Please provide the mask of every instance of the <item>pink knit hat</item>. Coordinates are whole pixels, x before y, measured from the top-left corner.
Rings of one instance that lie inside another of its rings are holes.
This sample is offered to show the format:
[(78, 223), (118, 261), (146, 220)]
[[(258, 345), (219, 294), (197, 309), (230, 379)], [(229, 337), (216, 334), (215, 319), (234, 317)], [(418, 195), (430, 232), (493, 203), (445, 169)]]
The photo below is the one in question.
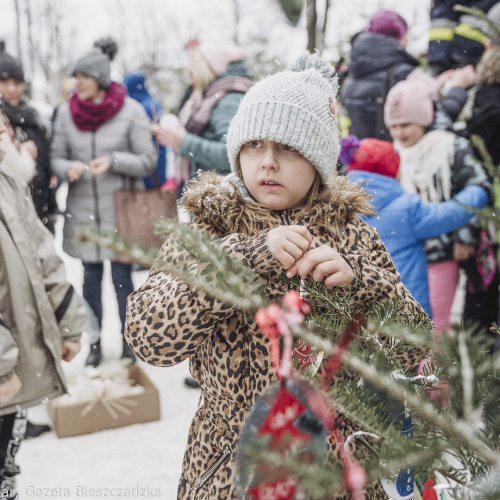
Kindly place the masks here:
[(384, 122), (387, 127), (398, 124), (409, 123), (417, 124), (426, 127), (430, 126), (434, 119), (434, 111), (433, 100), (434, 88), (430, 88), (426, 84), (424, 80), (417, 79), (413, 80), (404, 80), (398, 83), (391, 88), (387, 96), (384, 108)]
[(229, 45), (210, 45), (200, 44), (198, 47), (201, 52), (206, 59), (209, 65), (216, 75), (219, 76), (226, 71), (231, 63), (236, 62), (243, 61), (247, 58), (245, 51), (240, 47)]
[(386, 9), (383, 9), (376, 12), (370, 19), (368, 25), (367, 32), (382, 34), (399, 40), (407, 33), (408, 26), (404, 18), (394, 11)]

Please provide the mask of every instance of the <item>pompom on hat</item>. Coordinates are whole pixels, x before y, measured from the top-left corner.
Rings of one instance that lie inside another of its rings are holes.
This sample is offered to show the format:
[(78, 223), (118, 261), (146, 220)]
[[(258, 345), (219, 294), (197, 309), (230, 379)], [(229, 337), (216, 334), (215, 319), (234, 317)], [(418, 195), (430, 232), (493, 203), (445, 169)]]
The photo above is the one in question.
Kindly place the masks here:
[(81, 73), (87, 76), (93, 77), (98, 83), (101, 88), (108, 89), (111, 84), (111, 69), (110, 64), (117, 52), (118, 47), (115, 41), (111, 38), (106, 38), (95, 41), (94, 48), (82, 56), (76, 63), (72, 72), (72, 77), (77, 73)]
[(404, 37), (408, 30), (408, 26), (404, 18), (394, 11), (387, 9), (383, 9), (378, 11), (369, 19), (368, 26), (366, 30), (368, 32), (382, 34), (394, 38), (399, 41)]
[(426, 128), (430, 126), (434, 119), (434, 107), (433, 102), (434, 88), (430, 86), (422, 79), (408, 79), (399, 82), (391, 88), (388, 93), (384, 107), (384, 122), (387, 127), (400, 124), (416, 124)]
[(347, 171), (357, 170), (361, 170), (375, 173), (395, 178), (399, 170), (400, 160), (399, 154), (395, 150), (391, 142), (372, 138), (366, 138), (360, 141), (356, 136), (350, 135), (348, 137), (341, 139), (341, 151), (340, 160), (347, 165)]
[(17, 59), (10, 55), (5, 52), (5, 43), (2, 39), (0, 42), (0, 80), (14, 79), (24, 83), (25, 79), (24, 72), (21, 62)]
[(268, 140), (287, 145), (298, 150), (317, 170), (324, 184), (335, 173), (339, 150), (339, 130), (336, 113), (335, 101), (338, 90), (337, 76), (333, 67), (316, 55), (305, 53), (285, 70), (263, 79), (250, 88), (241, 101), (236, 114), (230, 124), (227, 135), (227, 149), (232, 171), (237, 173), (240, 149), (246, 143), (253, 140)]

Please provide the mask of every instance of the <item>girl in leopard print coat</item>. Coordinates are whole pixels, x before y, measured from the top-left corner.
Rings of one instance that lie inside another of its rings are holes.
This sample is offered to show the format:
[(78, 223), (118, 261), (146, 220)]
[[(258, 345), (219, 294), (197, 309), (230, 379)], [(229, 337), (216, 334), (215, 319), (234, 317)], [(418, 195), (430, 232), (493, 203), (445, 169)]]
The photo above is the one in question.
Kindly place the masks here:
[[(338, 154), (338, 128), (335, 113), (336, 78), (332, 67), (316, 56), (306, 54), (289, 69), (258, 82), (244, 97), (228, 131), (227, 144), (233, 174), (227, 178), (207, 172), (192, 181), (182, 199), (182, 204), (193, 216), (193, 225), (220, 239), (220, 243), (236, 258), (250, 265), (266, 284), (266, 296), (276, 301), (285, 291), (277, 281), (279, 274), (309, 276), (363, 303), (390, 298), (401, 298), (408, 313), (425, 314), (404, 286), (376, 230), (360, 220), (359, 215), (371, 212), (367, 197), (361, 187), (334, 175)], [(189, 358), (191, 371), (202, 387), (202, 402), (191, 424), (178, 492), (178, 499), (237, 499), (235, 458), (239, 432), (255, 400), (277, 377), (270, 357), (268, 339), (246, 313), (192, 288), (175, 277), (153, 267), (145, 284), (129, 297), (126, 335), (135, 352), (143, 361), (158, 366), (171, 366)], [(190, 254), (171, 235), (163, 245), (159, 255), (188, 259)], [(337, 423), (345, 437), (358, 429), (350, 420), (339, 414)], [(385, 498), (380, 483), (369, 486), (368, 499)], [(416, 351), (406, 353), (404, 363), (409, 367), (415, 367), (420, 360)], [(338, 499), (351, 497), (347, 494), (331, 496)], [(198, 269), (193, 262), (192, 273)], [(330, 443), (334, 454), (336, 444)]]

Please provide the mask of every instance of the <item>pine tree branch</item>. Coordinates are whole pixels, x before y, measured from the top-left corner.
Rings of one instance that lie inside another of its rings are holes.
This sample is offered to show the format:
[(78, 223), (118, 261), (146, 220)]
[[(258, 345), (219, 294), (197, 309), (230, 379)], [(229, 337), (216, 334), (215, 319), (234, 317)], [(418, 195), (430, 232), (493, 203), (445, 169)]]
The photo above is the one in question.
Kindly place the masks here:
[(480, 441), (474, 431), (469, 424), (463, 421), (459, 420), (455, 422), (444, 418), (437, 414), (433, 405), (423, 401), (420, 397), (409, 392), (402, 386), (396, 383), (388, 377), (380, 374), (374, 367), (361, 361), (361, 360), (344, 355), (343, 358), (343, 364), (362, 376), (364, 380), (369, 382), (389, 396), (399, 401), (405, 401), (414, 413), (425, 419), (443, 431), (457, 446), (464, 446), (478, 454), (486, 463), (493, 467), (500, 468), (500, 454), (491, 449)]
[[(255, 312), (266, 304), (261, 292), (262, 286), (255, 272), (232, 259), (221, 248), (216, 257), (208, 250), (210, 243), (205, 240), (197, 240), (193, 235), (194, 231), (185, 228), (180, 234), (182, 246), (193, 255), (195, 261), (202, 260), (197, 253), (197, 249), (203, 257), (209, 255), (210, 260), (209, 264), (215, 264), (215, 269), (199, 274), (193, 273), (185, 262), (178, 262), (173, 258), (164, 259), (157, 256), (157, 250), (145, 248), (137, 244), (128, 242), (113, 232), (100, 232), (92, 228), (85, 228), (80, 231), (78, 240), (94, 243), (114, 251), (129, 258), (133, 262), (149, 267), (155, 267), (163, 272), (171, 274), (193, 287), (204, 292), (218, 300), (244, 311)], [(223, 286), (217, 286), (223, 277), (227, 278)], [(221, 263), (232, 261), (227, 267), (221, 267)]]

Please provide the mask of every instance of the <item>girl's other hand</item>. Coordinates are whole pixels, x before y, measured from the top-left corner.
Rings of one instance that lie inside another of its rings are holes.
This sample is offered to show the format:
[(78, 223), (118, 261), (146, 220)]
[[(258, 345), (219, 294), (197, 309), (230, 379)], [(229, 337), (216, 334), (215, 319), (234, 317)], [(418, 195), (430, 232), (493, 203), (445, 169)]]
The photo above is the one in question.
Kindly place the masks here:
[(38, 149), (34, 141), (30, 140), (27, 141), (22, 143), (21, 144), (21, 148), (27, 151), (34, 160), (36, 160), (38, 153)]
[(80, 341), (64, 341), (63, 343), (62, 358), (63, 360), (68, 362), (72, 360), (78, 353), (80, 350), (81, 344), (80, 346)]
[(13, 374), (13, 376), (5, 382), (0, 385), (0, 404), (6, 403), (14, 397), (20, 390), (22, 385), (20, 380), (16, 374)]
[(96, 177), (104, 174), (110, 169), (111, 165), (111, 160), (109, 156), (103, 156), (92, 159), (89, 163), (89, 165), (92, 176)]
[(322, 246), (309, 250), (288, 269), (287, 276), (290, 278), (298, 274), (304, 279), (309, 275), (317, 282), (324, 282), (329, 290), (335, 286), (346, 287), (354, 280), (354, 274), (352, 269), (343, 257), (334, 249), (326, 245)]
[(89, 167), (88, 165), (80, 161), (75, 161), (73, 162), (72, 162), (67, 172), (67, 177), (69, 181), (77, 181), (81, 179), (86, 171), (90, 168)]
[(289, 269), (308, 249), (312, 241), (312, 236), (306, 227), (298, 225), (291, 225), (289, 226), (279, 226), (269, 231), (267, 235), (268, 246), (272, 255), (284, 269)]

